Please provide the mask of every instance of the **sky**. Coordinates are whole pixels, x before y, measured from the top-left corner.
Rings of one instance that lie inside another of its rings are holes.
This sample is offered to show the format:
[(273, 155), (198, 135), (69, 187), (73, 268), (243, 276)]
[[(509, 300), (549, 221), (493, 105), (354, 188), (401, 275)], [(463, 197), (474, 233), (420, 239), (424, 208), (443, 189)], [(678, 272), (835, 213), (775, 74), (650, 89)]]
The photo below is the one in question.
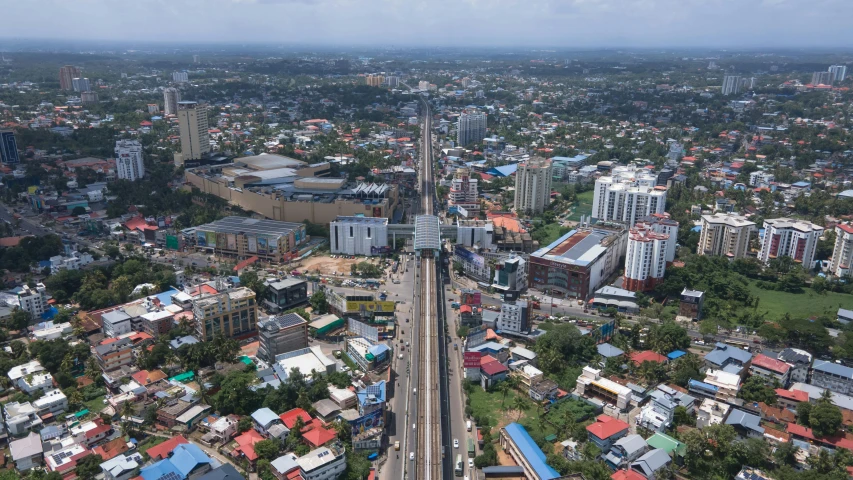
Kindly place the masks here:
[(853, 28), (848, 27), (853, 15), (853, 0), (623, 0), (73, 0), (0, 0), (4, 20), (0, 38), (39, 39), (111, 40), (125, 42), (259, 43), (331, 46), (495, 46), (585, 48), (592, 47), (718, 47), (732, 48), (813, 47), (847, 48), (853, 45)]

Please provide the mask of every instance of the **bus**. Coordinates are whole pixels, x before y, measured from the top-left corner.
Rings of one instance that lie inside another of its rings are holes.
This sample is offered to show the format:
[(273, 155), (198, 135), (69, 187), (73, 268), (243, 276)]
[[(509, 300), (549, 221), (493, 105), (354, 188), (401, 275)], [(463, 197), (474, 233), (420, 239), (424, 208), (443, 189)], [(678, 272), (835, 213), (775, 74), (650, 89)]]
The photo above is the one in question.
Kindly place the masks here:
[(455, 469), (455, 476), (460, 477), (463, 475), (463, 463), (461, 454), (457, 454), (456, 458)]
[(741, 348), (747, 351), (750, 351), (750, 343), (743, 341), (734, 340), (730, 339), (725, 339), (725, 343), (731, 346)]
[(476, 455), (475, 444), (473, 438), (468, 437), (467, 441), (468, 453), (468, 457), (473, 459)]

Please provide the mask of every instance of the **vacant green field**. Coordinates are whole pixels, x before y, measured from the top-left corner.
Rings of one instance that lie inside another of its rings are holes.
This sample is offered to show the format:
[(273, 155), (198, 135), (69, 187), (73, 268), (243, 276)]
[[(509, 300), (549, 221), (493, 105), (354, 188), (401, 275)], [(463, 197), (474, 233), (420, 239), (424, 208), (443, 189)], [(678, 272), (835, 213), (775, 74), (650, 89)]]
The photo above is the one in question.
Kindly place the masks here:
[(749, 287), (751, 292), (760, 299), (757, 312), (766, 312), (770, 320), (782, 317), (786, 312), (795, 317), (808, 317), (826, 314), (834, 318), (839, 308), (853, 309), (853, 295), (831, 292), (819, 295), (809, 288), (804, 289), (804, 293), (798, 294), (762, 289), (751, 283)]
[[(521, 415), (515, 410), (506, 411), (501, 408), (503, 396), (501, 392), (490, 393), (483, 390), (478, 385), (473, 388), (470, 398), (474, 417), (488, 418), (494, 434), (498, 428), (517, 421), (526, 428), (533, 438), (544, 437), (551, 434), (556, 433), (554, 428), (540, 420), (540, 416), (536, 406), (528, 396), (524, 395), (529, 400), (528, 407)], [(522, 394), (511, 389), (507, 394), (503, 405), (510, 408), (515, 397)]]
[(572, 214), (567, 217), (567, 220), (574, 221), (579, 221), (582, 214), (583, 215), (590, 215), (592, 210), (592, 206), (594, 191), (590, 190), (577, 195), (577, 201), (572, 208)]

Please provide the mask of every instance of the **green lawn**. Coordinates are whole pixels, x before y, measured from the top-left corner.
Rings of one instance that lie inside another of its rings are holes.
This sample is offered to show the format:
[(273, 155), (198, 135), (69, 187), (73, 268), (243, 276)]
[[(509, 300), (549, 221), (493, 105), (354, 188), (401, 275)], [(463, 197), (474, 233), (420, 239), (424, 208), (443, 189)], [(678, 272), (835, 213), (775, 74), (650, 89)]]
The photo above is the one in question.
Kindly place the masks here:
[(831, 292), (824, 294), (818, 294), (809, 288), (804, 289), (804, 293), (795, 294), (758, 288), (754, 283), (750, 283), (750, 292), (759, 298), (758, 312), (767, 312), (767, 318), (771, 320), (781, 317), (787, 312), (794, 317), (807, 317), (826, 314), (834, 318), (839, 308), (853, 309), (853, 295)]
[(84, 402), (85, 408), (89, 410), (93, 414), (98, 414), (105, 406), (103, 401), (106, 397), (102, 395), (91, 400)]
[(592, 211), (592, 205), (594, 194), (593, 189), (588, 191), (584, 192), (577, 195), (577, 201), (572, 208), (572, 214), (567, 217), (567, 220), (576, 221), (580, 220), (581, 215), (590, 215)]
[[(556, 433), (553, 427), (540, 421), (539, 414), (534, 403), (530, 400), (529, 407), (518, 420), (518, 412), (513, 410), (505, 411), (501, 410), (503, 394), (497, 391), (492, 393), (486, 392), (477, 384), (472, 390), (470, 398), (474, 418), (488, 418), (494, 435), (498, 426), (503, 426), (517, 421), (526, 428), (533, 438), (543, 438), (548, 435)], [(515, 397), (522, 394), (511, 390), (507, 394), (503, 405), (511, 406)]]

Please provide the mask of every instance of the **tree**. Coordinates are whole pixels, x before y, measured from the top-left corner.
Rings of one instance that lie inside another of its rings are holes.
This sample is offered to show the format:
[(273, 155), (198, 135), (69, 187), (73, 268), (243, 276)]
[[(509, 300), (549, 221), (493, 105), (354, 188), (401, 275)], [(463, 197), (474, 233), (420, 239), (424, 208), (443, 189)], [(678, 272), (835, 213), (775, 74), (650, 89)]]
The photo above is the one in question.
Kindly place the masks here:
[(702, 378), (700, 375), (700, 369), (703, 361), (696, 355), (692, 353), (688, 353), (675, 361), (675, 364), (671, 374), (672, 381), (676, 384), (683, 387), (687, 387), (689, 380)]
[(516, 410), (517, 414), (516, 423), (520, 419), (521, 415), (526, 411), (529, 406), (529, 403), (525, 397), (521, 395), (517, 395), (513, 400), (512, 405), (512, 409)]
[(675, 408), (673, 416), (674, 427), (681, 425), (695, 425), (695, 421), (690, 415), (687, 410), (684, 406), (679, 405)]
[(14, 330), (24, 330), (30, 325), (32, 318), (31, 314), (28, 312), (17, 307), (12, 313), (11, 317), (8, 324), (8, 328)]
[(709, 319), (705, 319), (700, 323), (700, 327), (699, 332), (705, 337), (711, 337), (717, 334), (718, 330), (718, 325), (715, 320)]
[(245, 416), (240, 418), (239, 422), (237, 427), (238, 433), (242, 433), (252, 429), (253, 425), (251, 417)]
[(768, 385), (763, 378), (757, 375), (752, 375), (743, 384), (737, 396), (748, 402), (763, 402), (769, 405), (775, 405), (776, 400), (776, 396), (774, 388)]
[(241, 285), (250, 289), (255, 292), (257, 298), (261, 299), (266, 297), (267, 287), (259, 277), (257, 273), (253, 271), (248, 271), (239, 276)]
[(842, 424), (843, 418), (842, 414), (839, 408), (832, 404), (830, 399), (822, 397), (811, 410), (809, 417), (809, 425), (816, 436), (831, 436), (837, 433)]
[(86, 212), (86, 208), (81, 206), (77, 206), (72, 210), (72, 214), (73, 216), (77, 216), (84, 215)]
[(813, 405), (807, 401), (798, 403), (796, 408), (797, 418), (797, 423), (805, 426), (809, 426), (810, 422), (810, 418)]
[(320, 314), (324, 314), (327, 312), (328, 304), (326, 296), (324, 290), (319, 290), (314, 292), (310, 299), (310, 303), (313, 309), (314, 313)]
[(254, 446), (255, 453), (260, 457), (271, 461), (278, 457), (281, 449), (281, 443), (276, 439), (267, 439), (257, 442)]
[(646, 360), (641, 363), (637, 369), (638, 375), (649, 383), (647, 384), (656, 384), (662, 382), (666, 377), (666, 370), (663, 364), (659, 363), (660, 362)]
[(774, 460), (778, 466), (784, 466), (795, 467), (797, 464), (797, 460), (796, 456), (799, 450), (799, 449), (795, 444), (788, 442), (783, 442), (778, 445), (773, 455)]
[(75, 474), (82, 480), (93, 480), (101, 471), (100, 464), (103, 463), (103, 459), (101, 455), (88, 455), (77, 461), (75, 470)]
[(685, 329), (673, 321), (667, 321), (659, 325), (654, 326), (650, 329), (649, 336), (649, 344), (653, 351), (663, 354), (667, 354), (676, 350), (686, 350), (690, 345), (690, 339)]

